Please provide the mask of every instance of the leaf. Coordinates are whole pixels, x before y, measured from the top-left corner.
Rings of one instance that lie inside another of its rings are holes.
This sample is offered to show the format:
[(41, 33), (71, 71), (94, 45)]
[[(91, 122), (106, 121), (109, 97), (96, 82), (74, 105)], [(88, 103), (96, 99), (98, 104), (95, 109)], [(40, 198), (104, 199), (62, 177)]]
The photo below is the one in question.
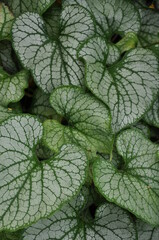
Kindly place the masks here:
[(41, 14), (42, 14), (56, 1), (54, 0), (22, 0), (3, 0), (9, 7), (12, 11), (16, 17), (25, 12), (35, 12)]
[(55, 240), (53, 239), (60, 240), (73, 239), (75, 240), (80, 239), (84, 239), (101, 240), (105, 239), (120, 240), (136, 240), (136, 233), (132, 222), (127, 212), (120, 208), (110, 203), (106, 203), (101, 206), (97, 209), (95, 219), (90, 219), (86, 210), (82, 211), (85, 199), (80, 196), (62, 208), (61, 211), (56, 212), (53, 216), (48, 219), (44, 219), (35, 224), (29, 228), (25, 231), (23, 236), (23, 240)]
[(33, 76), (37, 84), (44, 92), (49, 93), (58, 86), (63, 85), (83, 85), (84, 71), (84, 67), (82, 63), (77, 60), (76, 53), (77, 48), (79, 44), (92, 34), (94, 34), (94, 26), (93, 21), (88, 12), (84, 9), (80, 7), (76, 6), (69, 6), (64, 8), (61, 15), (60, 24), (60, 29), (61, 29), (59, 38), (54, 40), (47, 34), (46, 27), (44, 22), (38, 14), (31, 13), (27, 13), (20, 16), (15, 22), (12, 29), (13, 37), (13, 41), (14, 47), (19, 57), (25, 68), (31, 70)]
[(139, 130), (148, 138), (150, 138), (150, 129), (148, 125), (142, 122), (137, 122), (136, 124), (131, 127), (131, 128), (135, 128)]
[(50, 38), (57, 39), (60, 35), (60, 18), (62, 10), (60, 5), (59, 7), (59, 5), (55, 3), (43, 16), (46, 26), (47, 32), (50, 37)]
[[(89, 89), (101, 100), (108, 105), (111, 111), (112, 119), (112, 128), (115, 133), (139, 120), (150, 107), (156, 96), (158, 91), (159, 83), (158, 61), (153, 52), (147, 49), (138, 48), (128, 51), (120, 61), (119, 58), (119, 53), (113, 44), (111, 45), (101, 37), (95, 37), (84, 43), (79, 50), (79, 57), (84, 59), (86, 67), (86, 82)], [(110, 62), (110, 57), (114, 60)]]
[(13, 15), (8, 8), (4, 3), (0, 3), (0, 40), (6, 39), (10, 39), (10, 35), (13, 22), (14, 17)]
[(6, 71), (10, 74), (15, 74), (18, 70), (16, 66), (15, 62), (12, 56), (12, 47), (10, 42), (8, 41), (0, 41), (0, 58), (1, 64), (4, 70)]
[(32, 102), (30, 109), (30, 113), (37, 115), (41, 120), (42, 121), (43, 121), (49, 118), (59, 120), (61, 120), (60, 116), (56, 114), (55, 110), (51, 107), (49, 100), (50, 95), (48, 94), (43, 93), (41, 90), (37, 89), (34, 93), (34, 94)]
[(9, 108), (1, 106), (0, 107), (0, 124), (5, 120), (8, 118), (12, 116), (15, 116), (17, 113), (17, 111), (12, 109), (13, 108)]
[(0, 67), (0, 103), (2, 106), (6, 106), (10, 103), (19, 101), (24, 95), (24, 89), (28, 87), (28, 76), (29, 78), (28, 72), (24, 70), (14, 75), (10, 75), (6, 72)]
[(36, 146), (42, 137), (43, 130), (42, 125), (37, 119), (28, 115), (18, 115), (20, 116), (13, 117), (2, 123), (0, 127), (0, 170), (1, 174), (0, 178), (0, 230), (10, 230), (14, 231), (27, 226), (35, 222), (41, 218), (46, 217), (61, 207), (65, 202), (70, 200), (79, 190), (82, 184), (84, 183), (86, 175), (87, 160), (84, 151), (74, 145), (63, 145), (58, 154), (46, 161), (39, 161), (36, 155)]
[(0, 239), (3, 240), (20, 240), (22, 236), (23, 230), (20, 230), (16, 232), (0, 232)]
[(139, 220), (138, 219), (136, 223), (138, 234), (138, 240), (158, 240), (159, 238), (159, 228), (156, 228)]
[(77, 5), (81, 6), (89, 11), (94, 19), (95, 19), (97, 35), (98, 34), (102, 36), (104, 35), (108, 38), (111, 39), (114, 34), (118, 34), (122, 36), (129, 32), (138, 32), (140, 28), (140, 21), (139, 14), (137, 10), (133, 4), (128, 0), (81, 0), (64, 0), (63, 6), (64, 5), (65, 6), (73, 4), (77, 4)]
[(123, 158), (124, 162), (124, 166), (120, 169), (115, 168), (110, 162), (100, 159), (95, 162), (93, 166), (93, 176), (94, 182), (96, 186), (100, 192), (108, 201), (113, 202), (122, 207), (128, 210), (138, 217), (147, 222), (154, 225), (159, 225), (159, 204), (158, 206), (159, 198), (159, 159), (157, 159), (157, 154), (158, 146), (150, 142), (142, 133), (135, 130), (126, 130), (118, 136), (116, 144), (118, 152)]
[(149, 125), (152, 125), (158, 128), (159, 128), (159, 96), (153, 104), (150, 110), (145, 114), (144, 119)]
[(95, 152), (97, 151), (102, 152), (109, 152), (112, 150), (113, 138), (110, 127), (111, 121), (110, 113), (107, 107), (101, 102), (93, 96), (85, 92), (81, 89), (77, 87), (72, 86), (67, 86), (65, 87), (60, 87), (54, 90), (50, 98), (50, 102), (58, 114), (64, 117), (68, 121), (68, 125), (64, 126), (56, 121), (49, 120), (44, 123), (44, 141), (49, 148), (56, 152), (62, 144), (69, 142), (78, 144), (83, 147), (90, 151)]
[(151, 45), (159, 42), (159, 13), (157, 10), (153, 9), (146, 9), (141, 7), (139, 10), (141, 21), (141, 28), (139, 33), (139, 37), (140, 41), (143, 46)]

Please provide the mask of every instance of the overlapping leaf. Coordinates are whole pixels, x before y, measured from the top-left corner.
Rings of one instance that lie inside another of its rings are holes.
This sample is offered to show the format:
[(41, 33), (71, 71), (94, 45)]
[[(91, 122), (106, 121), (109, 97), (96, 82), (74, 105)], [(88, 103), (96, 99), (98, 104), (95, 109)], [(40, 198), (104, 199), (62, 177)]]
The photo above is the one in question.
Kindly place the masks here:
[(34, 94), (32, 102), (30, 109), (30, 113), (31, 113), (36, 115), (43, 121), (49, 118), (49, 119), (53, 119), (60, 120), (60, 116), (57, 115), (55, 111), (51, 106), (49, 100), (50, 95), (48, 94), (43, 93), (41, 90), (37, 89)]
[(21, 113), (16, 109), (14, 109), (6, 107), (0, 106), (0, 123), (1, 123), (8, 118), (16, 115), (19, 113)]
[(110, 201), (115, 203), (120, 206), (127, 209), (140, 218), (149, 223), (155, 225), (159, 225), (159, 204), (158, 206), (159, 198), (159, 160), (157, 157), (158, 146), (152, 143), (141, 133), (136, 130), (127, 130), (120, 134), (117, 140), (117, 148), (118, 152), (123, 158), (124, 162), (123, 166), (120, 170), (114, 167), (111, 162), (100, 159), (94, 163), (93, 169), (94, 181), (96, 186), (104, 197)]
[(21, 99), (24, 95), (24, 89), (28, 87), (28, 72), (24, 70), (14, 75), (10, 75), (6, 72), (0, 67), (0, 105), (5, 106), (7, 106), (9, 103), (14, 102), (20, 101)]
[(150, 107), (158, 92), (159, 82), (158, 61), (155, 55), (150, 50), (139, 48), (134, 49), (127, 52), (122, 59), (118, 61), (120, 55), (119, 54), (118, 49), (111, 45), (103, 39), (99, 37), (95, 37), (86, 42), (80, 49), (79, 56), (84, 59), (86, 66), (86, 80), (88, 88), (100, 99), (106, 104), (108, 105), (111, 111), (112, 119), (112, 127), (115, 133), (123, 128), (133, 123), (143, 116), (143, 115)]
[(84, 40), (89, 36), (94, 33), (94, 26), (93, 21), (89, 14), (86, 10), (81, 7), (75, 5), (66, 7), (62, 12), (60, 22), (60, 29), (61, 29), (59, 38), (54, 40), (47, 34), (46, 27), (44, 22), (38, 14), (30, 13), (26, 13), (17, 18), (13, 26), (13, 31), (12, 29), (13, 37), (14, 47), (21, 61), (26, 68), (31, 70), (34, 78), (36, 82), (41, 89), (47, 93), (51, 93), (52, 89), (60, 85), (83, 85), (84, 73), (83, 64), (77, 60), (76, 53), (77, 48), (80, 42)]
[(4, 3), (0, 3), (0, 40), (6, 39), (10, 39), (11, 29), (13, 22), (14, 17), (12, 13), (11, 13), (9, 9)]
[(0, 129), (0, 208), (0, 229), (16, 230), (37, 221), (41, 218), (46, 217), (56, 210), (65, 202), (71, 199), (77, 192), (85, 180), (87, 161), (85, 154), (80, 148), (74, 145), (64, 145), (58, 154), (46, 161), (39, 161), (36, 155), (36, 146), (41, 138), (43, 129), (41, 123), (33, 117), (26, 115), (22, 115), (20, 116), (12, 117), (1, 124)]
[(3, 240), (20, 240), (22, 236), (23, 230), (20, 230), (16, 232), (0, 232), (0, 239)]
[(157, 43), (159, 42), (159, 13), (157, 10), (151, 9), (140, 8), (139, 10), (141, 21), (141, 28), (139, 34), (139, 38), (142, 45), (145, 46)]
[(159, 238), (159, 228), (156, 228), (139, 220), (138, 219), (136, 223), (138, 235), (138, 240), (158, 240)]
[(59, 115), (63, 116), (68, 122), (68, 126), (64, 126), (56, 121), (47, 120), (44, 124), (44, 140), (48, 147), (54, 151), (57, 151), (62, 144), (67, 142), (76, 143), (89, 150), (93, 152), (99, 151), (100, 152), (109, 152), (112, 150), (113, 138), (110, 127), (111, 119), (109, 111), (107, 107), (101, 102), (93, 96), (85, 92), (78, 87), (71, 86), (65, 87), (60, 87), (54, 90), (50, 97), (51, 104)]
[(62, 208), (61, 211), (56, 212), (53, 216), (48, 219), (41, 220), (37, 223), (26, 230), (23, 236), (23, 240), (59, 240), (73, 239), (76, 240), (78, 239), (83, 240), (83, 239), (88, 240), (90, 239), (95, 240), (111, 239), (116, 240), (136, 240), (136, 233), (132, 222), (128, 214), (122, 209), (112, 204), (107, 203), (102, 205), (97, 209), (95, 219), (91, 219), (87, 211), (82, 211), (85, 203), (85, 200), (81, 194), (80, 196)]
[(137, 10), (133, 4), (128, 0), (75, 0), (64, 0), (64, 6), (75, 4), (81, 6), (89, 11), (95, 20), (97, 29), (96, 29), (98, 34), (104, 36), (102, 35), (106, 35), (107, 38), (111, 39), (114, 34), (118, 34), (122, 36), (123, 36), (128, 32), (138, 32), (140, 28), (140, 23), (139, 14)]
[(22, 0), (3, 0), (9, 7), (12, 11), (16, 17), (25, 12), (35, 12), (41, 14), (42, 14), (56, 1), (54, 0)]
[(17, 67), (15, 61), (15, 59), (13, 59), (12, 54), (12, 47), (10, 42), (8, 41), (1, 41), (0, 44), (0, 61), (2, 66), (4, 70), (8, 72), (10, 74), (15, 74), (17, 71)]
[(159, 99), (158, 97), (154, 103), (153, 102), (152, 108), (148, 111), (144, 117), (144, 120), (149, 124), (159, 128)]

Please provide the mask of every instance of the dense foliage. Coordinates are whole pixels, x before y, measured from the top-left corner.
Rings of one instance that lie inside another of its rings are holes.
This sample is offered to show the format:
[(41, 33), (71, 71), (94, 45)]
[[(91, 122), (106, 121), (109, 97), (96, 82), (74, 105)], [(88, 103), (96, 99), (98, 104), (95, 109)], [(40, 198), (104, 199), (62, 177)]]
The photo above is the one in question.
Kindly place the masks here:
[(3, 0), (0, 4), (0, 240), (128, 240), (159, 240), (159, 234), (159, 94), (159, 1), (133, 0), (64, 0), (60, 1), (50, 0)]

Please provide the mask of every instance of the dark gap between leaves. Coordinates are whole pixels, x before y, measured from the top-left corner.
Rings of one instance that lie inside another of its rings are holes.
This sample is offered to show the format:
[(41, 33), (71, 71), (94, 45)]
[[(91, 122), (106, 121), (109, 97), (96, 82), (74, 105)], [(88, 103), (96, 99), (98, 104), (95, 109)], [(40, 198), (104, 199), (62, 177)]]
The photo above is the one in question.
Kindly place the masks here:
[(97, 207), (94, 203), (90, 206), (89, 205), (89, 210), (92, 218), (95, 219), (95, 215)]
[(69, 124), (66, 118), (63, 117), (61, 123), (62, 125), (66, 126), (70, 125)]
[(114, 34), (111, 38), (111, 42), (115, 44), (119, 42), (122, 38), (119, 34)]

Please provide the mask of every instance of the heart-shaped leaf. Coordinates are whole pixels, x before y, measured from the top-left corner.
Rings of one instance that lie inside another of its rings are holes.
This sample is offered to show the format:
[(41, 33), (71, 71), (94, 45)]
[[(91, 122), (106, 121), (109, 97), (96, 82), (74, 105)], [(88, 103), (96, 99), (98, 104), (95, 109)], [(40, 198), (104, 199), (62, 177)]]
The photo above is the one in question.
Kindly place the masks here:
[(117, 141), (117, 147), (118, 153), (122, 156), (124, 161), (123, 166), (120, 170), (116, 168), (112, 165), (110, 161), (106, 161), (100, 159), (95, 162), (93, 168), (94, 183), (100, 192), (104, 197), (110, 201), (115, 203), (120, 206), (129, 210), (138, 217), (151, 224), (155, 225), (159, 225), (159, 168), (159, 160), (157, 157), (158, 146), (150, 142), (142, 133), (135, 130), (126, 130), (118, 136)]
[(138, 240), (158, 240), (159, 238), (159, 227), (157, 228), (154, 227), (139, 220), (138, 219), (136, 223), (138, 235)]
[(25, 12), (35, 12), (41, 14), (42, 14), (56, 1), (54, 0), (22, 0), (3, 0), (9, 7), (12, 11), (16, 17)]
[(151, 108), (146, 114), (144, 117), (144, 119), (147, 123), (156, 127), (159, 128), (159, 96), (153, 104)]
[(86, 174), (87, 160), (84, 151), (74, 145), (64, 145), (58, 154), (46, 161), (39, 161), (36, 155), (36, 146), (41, 139), (43, 130), (42, 125), (37, 119), (28, 115), (21, 115), (13, 117), (3, 122), (0, 127), (0, 209), (0, 230), (15, 230), (22, 228), (40, 219), (49, 215), (59, 208), (63, 203), (71, 199), (79, 190), (85, 180)]
[(21, 112), (16, 109), (9, 108), (1, 106), (0, 107), (0, 123), (1, 123), (8, 118), (16, 115), (19, 113)]
[(50, 100), (52, 106), (56, 111), (60, 115), (64, 117), (67, 121), (67, 126), (62, 125), (56, 121), (49, 120), (44, 123), (44, 141), (51, 150), (57, 151), (59, 147), (63, 144), (67, 142), (76, 143), (80, 145), (90, 151), (95, 152), (108, 152), (108, 153), (112, 150), (113, 138), (110, 127), (111, 119), (109, 111), (107, 107), (101, 102), (93, 96), (89, 94), (84, 92), (81, 88), (72, 86), (56, 88), (51, 95)]
[(17, 18), (13, 26), (13, 30), (12, 31), (13, 35), (14, 47), (21, 61), (25, 68), (31, 70), (33, 76), (37, 84), (41, 89), (47, 93), (51, 92), (53, 88), (62, 85), (79, 85), (83, 84), (84, 72), (84, 68), (82, 63), (78, 61), (76, 56), (76, 52), (78, 45), (90, 35), (94, 33), (94, 26), (93, 21), (88, 12), (84, 9), (80, 7), (76, 6), (67, 6), (62, 12), (60, 22), (60, 36), (56, 39), (52, 39), (48, 34), (44, 22), (38, 14), (30, 13), (24, 14)]
[[(119, 54), (116, 48), (108, 43), (102, 38), (96, 37), (91, 39), (81, 46), (78, 56), (84, 59), (86, 66), (86, 80), (88, 88), (100, 99), (106, 104), (108, 105), (111, 111), (112, 119), (112, 128), (116, 133), (123, 128), (130, 125), (140, 119), (143, 115), (150, 107), (158, 92), (159, 83), (158, 60), (152, 51), (146, 49), (138, 48), (128, 51), (120, 61), (117, 61), (119, 57)], [(114, 60), (110, 62), (110, 57)], [(99, 53), (103, 53), (97, 57)]]
[(0, 3), (0, 40), (6, 39), (10, 39), (11, 29), (13, 22), (14, 17), (13, 15), (8, 8), (4, 3)]
[(106, 35), (106, 37), (110, 39), (112, 38), (114, 34), (118, 34), (122, 36), (123, 36), (128, 32), (138, 32), (140, 28), (140, 21), (139, 14), (137, 10), (133, 4), (128, 0), (75, 0), (64, 0), (64, 6), (70, 5), (72, 4), (76, 4), (83, 7), (83, 8), (88, 10), (94, 19), (96, 23), (96, 30), (99, 35)]
[(91, 239), (98, 240), (110, 239), (115, 240), (136, 240), (136, 232), (134, 228), (133, 224), (127, 212), (120, 208), (112, 204), (108, 203), (102, 205), (98, 208), (96, 212), (95, 219), (91, 218), (87, 210), (83, 210), (83, 205), (86, 203), (84, 198), (81, 194), (80, 196), (68, 204), (63, 207), (61, 211), (56, 212), (53, 216), (48, 219), (41, 220), (37, 223), (29, 228), (25, 231), (22, 240), (55, 240), (67, 240), (65, 239), (83, 240), (83, 239), (87, 240)]
[(27, 71), (24, 70), (14, 75), (10, 75), (6, 72), (0, 67), (0, 104), (3, 106), (7, 106), (9, 103), (14, 102), (18, 102), (24, 95), (24, 89), (28, 87), (28, 79), (29, 75)]

